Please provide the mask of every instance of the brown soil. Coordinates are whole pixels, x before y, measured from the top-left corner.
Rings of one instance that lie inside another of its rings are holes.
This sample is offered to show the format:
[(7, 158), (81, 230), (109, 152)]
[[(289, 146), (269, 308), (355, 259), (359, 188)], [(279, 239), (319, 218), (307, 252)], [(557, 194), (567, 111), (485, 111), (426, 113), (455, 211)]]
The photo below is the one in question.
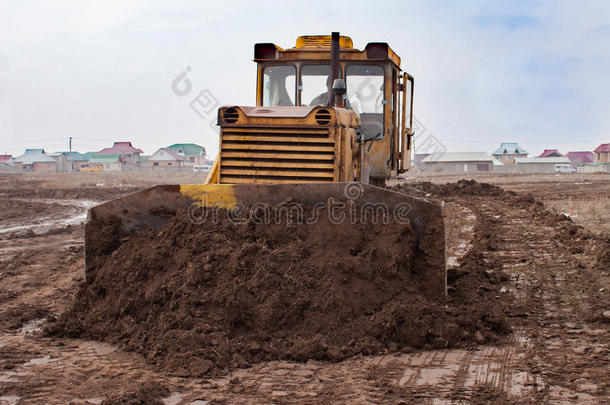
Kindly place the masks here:
[[(492, 341), (509, 331), (499, 304), (498, 285), (505, 277), (485, 274), (485, 268), (473, 262), (457, 277), (452, 278), (452, 295), (447, 306), (429, 276), (433, 270), (418, 267), (412, 253), (416, 242), (410, 225), (332, 224), (323, 216), (313, 224), (289, 225), (272, 217), (269, 224), (234, 224), (221, 214), (220, 220), (194, 225), (183, 211), (160, 231), (141, 236), (130, 236), (95, 273), (95, 278), (81, 288), (74, 306), (49, 328), (50, 334), (74, 337), (85, 337), (120, 343), (125, 349), (139, 351), (164, 369), (183, 375), (200, 376), (273, 359), (304, 361), (311, 359), (336, 361), (359, 354), (374, 354), (414, 347), (444, 348), (477, 341)], [(99, 234), (111, 235), (116, 232), (116, 224), (106, 222), (107, 231)]]
[[(486, 288), (497, 288), (495, 277), (509, 276), (500, 286), (501, 305), (513, 331), (493, 344), (462, 343), (463, 347), (435, 350), (433, 346), (381, 355), (355, 356), (342, 361), (264, 361), (247, 368), (231, 369), (226, 376), (200, 379), (170, 375), (138, 353), (120, 350), (117, 346), (96, 341), (47, 336), (39, 331), (51, 319), (72, 308), (73, 299), (84, 279), (83, 237), (82, 226), (73, 226), (66, 232), (37, 233), (31, 238), (0, 238), (0, 404), (30, 404), (166, 403), (175, 405), (289, 403), (314, 404), (347, 403), (456, 403), (531, 404), (538, 403), (593, 404), (606, 403), (610, 392), (610, 286), (608, 223), (590, 219), (581, 211), (575, 219), (585, 230), (545, 209), (538, 202), (568, 213), (573, 201), (594, 202), (610, 190), (610, 177), (591, 176), (591, 184), (576, 184), (573, 176), (506, 176), (498, 180), (504, 188), (519, 192), (519, 196), (477, 184), (438, 186), (417, 183), (401, 189), (405, 192), (444, 200), (449, 217), (449, 249), (467, 252), (462, 262), (453, 262), (448, 303), (462, 290), (454, 286), (474, 274), (464, 274), (467, 266), (484, 267), (481, 288), (475, 284), (469, 293), (493, 300)], [(0, 191), (10, 200), (13, 190), (24, 190), (18, 201), (4, 212), (17, 222), (20, 215), (26, 215), (20, 225), (29, 226), (31, 220), (48, 215), (44, 207), (32, 207), (32, 211), (11, 215), (32, 188), (39, 188), (43, 198), (47, 189), (73, 189), (78, 196), (81, 187), (90, 188), (105, 181), (108, 198), (114, 198), (122, 183), (143, 186), (159, 182), (159, 178), (126, 179), (119, 173), (75, 178), (68, 175), (22, 176), (11, 179), (0, 177)], [(596, 213), (603, 219), (610, 215), (607, 205), (600, 204)], [(74, 216), (74, 207), (63, 206), (66, 219)], [(602, 234), (598, 237), (587, 233), (592, 227)], [(173, 179), (169, 183), (185, 183), (189, 180)], [(434, 182), (449, 180), (435, 177)]]
[(8, 224), (14, 221), (21, 221), (26, 220), (32, 217), (34, 213), (43, 211), (47, 214), (53, 214), (65, 210), (65, 207), (58, 204), (50, 204), (41, 202), (29, 201), (23, 201), (4, 199), (0, 199), (0, 210), (3, 214), (1, 220), (2, 224)]
[(170, 392), (167, 388), (157, 383), (146, 383), (138, 387), (132, 388), (123, 392), (117, 393), (102, 401), (100, 405), (164, 405), (162, 398), (167, 397)]

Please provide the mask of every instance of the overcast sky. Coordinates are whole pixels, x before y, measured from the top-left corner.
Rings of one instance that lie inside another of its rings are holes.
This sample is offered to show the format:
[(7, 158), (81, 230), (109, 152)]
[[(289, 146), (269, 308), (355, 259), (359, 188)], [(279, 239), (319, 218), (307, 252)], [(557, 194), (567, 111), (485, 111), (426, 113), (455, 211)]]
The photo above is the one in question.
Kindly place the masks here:
[[(206, 89), (221, 104), (252, 105), (255, 101), (255, 64), (251, 61), (255, 42), (273, 42), (286, 49), (293, 46), (298, 35), (338, 32), (352, 37), (355, 47), (363, 49), (367, 42), (387, 42), (402, 58), (403, 68), (416, 77), (415, 114), (425, 128), (422, 137), (433, 135), (452, 151), (493, 151), (501, 141), (517, 141), (534, 155), (546, 148), (557, 148), (564, 153), (571, 150), (590, 150), (610, 139), (610, 1), (572, 1), (310, 1), (289, 2), (191, 1), (64, 1), (0, 0), (0, 153), (22, 154), (25, 148), (41, 147), (50, 152), (67, 149), (67, 138), (72, 135), (74, 151), (86, 152), (110, 146), (112, 142), (130, 140), (147, 154), (172, 143), (193, 142), (205, 145), (212, 157), (217, 154), (217, 134), (209, 123), (216, 115), (205, 111), (213, 102), (196, 112), (189, 103)], [(182, 97), (172, 92), (171, 81), (189, 66), (190, 92)]]

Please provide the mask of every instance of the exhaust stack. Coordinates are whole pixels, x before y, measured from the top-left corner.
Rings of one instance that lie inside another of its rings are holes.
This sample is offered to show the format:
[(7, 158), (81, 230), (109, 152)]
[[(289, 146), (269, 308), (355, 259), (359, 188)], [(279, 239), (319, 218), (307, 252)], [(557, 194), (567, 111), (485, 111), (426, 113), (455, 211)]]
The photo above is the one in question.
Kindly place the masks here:
[(336, 104), (335, 93), (333, 92), (333, 88), (335, 80), (339, 78), (339, 65), (340, 43), (339, 45), (340, 33), (338, 32), (332, 32), (331, 37), (331, 50), (330, 73), (330, 79), (328, 91), (328, 106), (335, 106)]

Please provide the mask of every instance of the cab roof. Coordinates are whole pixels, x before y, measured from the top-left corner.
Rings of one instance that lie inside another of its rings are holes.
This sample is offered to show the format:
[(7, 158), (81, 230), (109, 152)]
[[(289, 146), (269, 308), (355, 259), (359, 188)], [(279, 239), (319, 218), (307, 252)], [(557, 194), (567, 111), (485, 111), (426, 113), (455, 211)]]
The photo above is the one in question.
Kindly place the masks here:
[[(278, 60), (292, 61), (303, 60), (330, 61), (331, 35), (308, 35), (306, 36), (299, 36), (296, 41), (295, 48), (284, 49), (272, 43), (257, 43), (254, 47), (254, 61), (259, 62)], [(400, 68), (401, 59), (385, 42), (376, 42), (368, 43), (363, 51), (354, 48), (352, 39), (347, 36), (340, 36), (339, 42), (340, 48), (340, 60), (375, 61), (390, 61)]]

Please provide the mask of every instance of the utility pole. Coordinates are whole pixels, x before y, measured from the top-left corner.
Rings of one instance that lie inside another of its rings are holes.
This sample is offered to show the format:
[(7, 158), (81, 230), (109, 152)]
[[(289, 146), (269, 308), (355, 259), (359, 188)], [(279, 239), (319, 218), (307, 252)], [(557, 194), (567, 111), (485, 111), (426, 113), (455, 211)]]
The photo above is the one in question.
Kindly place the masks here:
[(69, 140), (69, 171), (72, 172), (73, 172), (73, 168), (72, 153), (72, 138), (70, 135)]

